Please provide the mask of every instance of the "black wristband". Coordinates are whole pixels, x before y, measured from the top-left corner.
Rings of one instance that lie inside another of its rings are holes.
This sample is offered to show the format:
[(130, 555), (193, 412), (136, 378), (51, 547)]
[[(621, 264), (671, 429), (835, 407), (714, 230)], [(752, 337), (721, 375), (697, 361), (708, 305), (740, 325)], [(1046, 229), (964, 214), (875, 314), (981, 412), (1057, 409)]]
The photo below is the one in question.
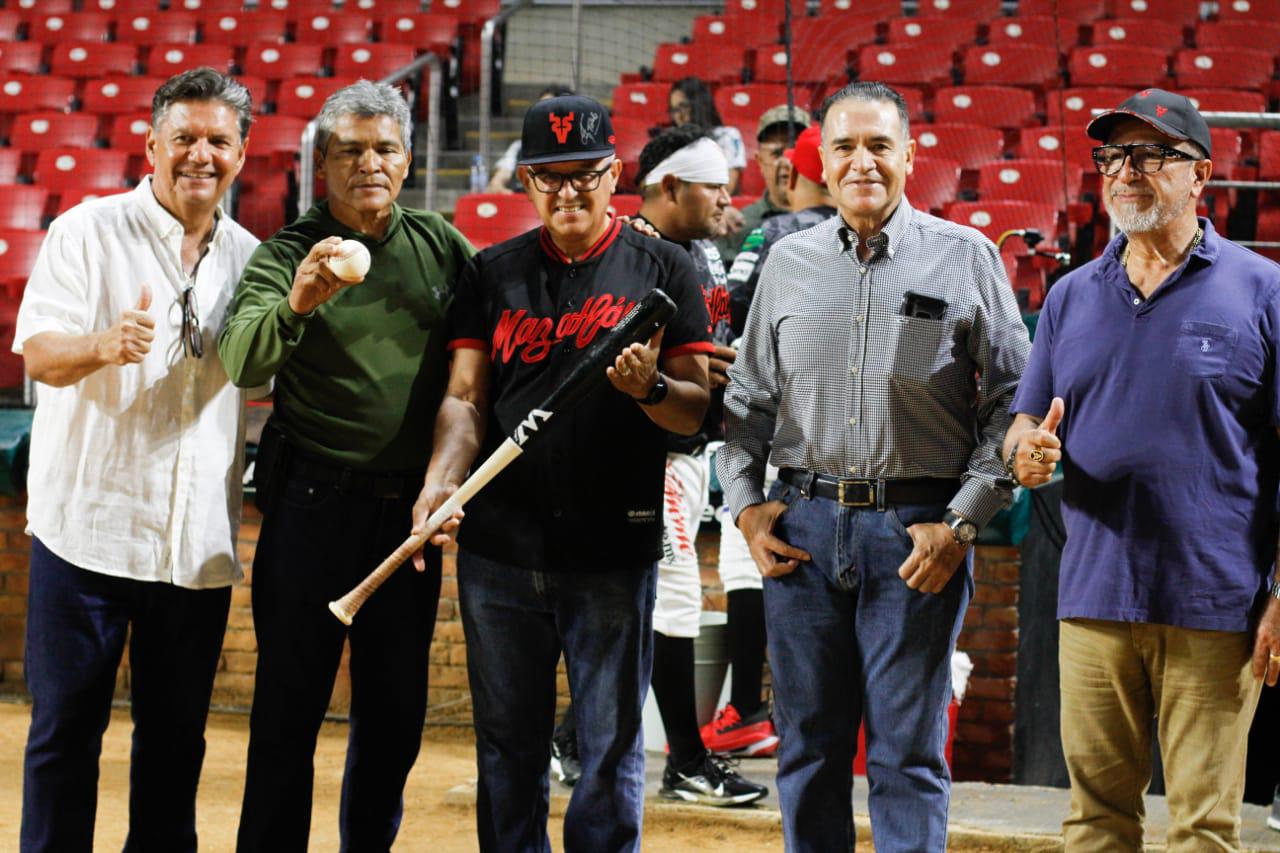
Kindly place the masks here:
[(659, 371), (656, 382), (647, 395), (641, 398), (635, 398), (637, 403), (644, 406), (650, 406), (660, 404), (666, 397), (669, 389), (664, 377)]

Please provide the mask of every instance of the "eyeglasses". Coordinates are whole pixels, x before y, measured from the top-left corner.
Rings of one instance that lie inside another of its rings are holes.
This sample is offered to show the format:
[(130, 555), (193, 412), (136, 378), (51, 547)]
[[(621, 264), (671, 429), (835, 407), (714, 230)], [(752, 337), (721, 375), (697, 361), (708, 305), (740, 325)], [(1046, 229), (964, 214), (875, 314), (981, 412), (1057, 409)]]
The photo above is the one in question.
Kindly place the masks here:
[(599, 187), (602, 176), (611, 169), (612, 161), (602, 169), (579, 171), (567, 174), (555, 172), (531, 172), (531, 177), (535, 186), (539, 191), (550, 194), (560, 193), (566, 178), (578, 193), (592, 192)]
[(198, 309), (194, 286), (189, 286), (183, 290), (181, 295), (182, 315), (182, 338), (184, 355), (190, 357), (201, 358), (203, 354), (203, 341), (198, 316)]
[(1184, 161), (1199, 161), (1205, 159), (1162, 144), (1146, 143), (1132, 143), (1121, 145), (1105, 145), (1092, 148), (1092, 158), (1099, 174), (1109, 177), (1118, 174), (1123, 167), (1124, 162), (1127, 157), (1134, 169), (1144, 174), (1152, 174), (1161, 170), (1164, 166), (1167, 160)]

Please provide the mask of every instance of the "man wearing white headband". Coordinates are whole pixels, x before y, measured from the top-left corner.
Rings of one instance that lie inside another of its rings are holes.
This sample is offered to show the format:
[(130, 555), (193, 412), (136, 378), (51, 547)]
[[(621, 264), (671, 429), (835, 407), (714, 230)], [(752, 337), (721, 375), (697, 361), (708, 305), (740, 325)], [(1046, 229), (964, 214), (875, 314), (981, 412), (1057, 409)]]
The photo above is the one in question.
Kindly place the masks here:
[[(685, 247), (698, 270), (716, 348), (711, 358), (712, 401), (701, 429), (693, 436), (668, 435), (664, 506), (663, 554), (658, 563), (657, 593), (654, 614), (654, 656), (652, 685), (668, 740), (669, 751), (660, 797), (716, 806), (731, 806), (752, 802), (768, 795), (767, 787), (746, 780), (705, 747), (699, 729), (694, 688), (694, 639), (699, 633), (702, 591), (695, 541), (703, 511), (708, 501), (709, 474), (706, 452), (708, 442), (723, 439), (723, 388), (734, 352), (730, 347), (729, 300), (725, 270), (715, 245), (709, 240), (717, 231), (730, 200), (727, 190), (729, 167), (720, 146), (694, 125), (669, 130), (651, 140), (641, 152), (639, 174), (644, 200), (639, 214), (667, 240)], [(761, 588), (760, 576), (751, 564), (742, 578), (723, 578), (726, 590)], [(763, 646), (763, 607), (759, 611), (758, 646)], [(772, 750), (777, 742), (770, 725), (769, 739), (762, 747)]]

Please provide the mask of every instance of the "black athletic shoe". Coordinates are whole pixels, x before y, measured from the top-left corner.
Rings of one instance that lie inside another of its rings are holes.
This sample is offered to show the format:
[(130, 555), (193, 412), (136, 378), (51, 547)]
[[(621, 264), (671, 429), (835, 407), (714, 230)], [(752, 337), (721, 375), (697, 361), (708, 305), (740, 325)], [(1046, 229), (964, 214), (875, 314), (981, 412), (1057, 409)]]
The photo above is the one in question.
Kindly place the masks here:
[(708, 752), (704, 757), (688, 767), (681, 769), (673, 768), (669, 763), (665, 770), (659, 796), (664, 798), (714, 806), (736, 806), (753, 802), (768, 795), (768, 788), (745, 779), (737, 773), (732, 763)]
[(1274, 797), (1270, 815), (1267, 819), (1267, 826), (1274, 830), (1280, 831), (1280, 787), (1277, 787)]
[(571, 787), (582, 777), (582, 768), (578, 753), (576, 739), (572, 738), (558, 739), (553, 737), (551, 745), (551, 757), (550, 766), (552, 771), (557, 777), (559, 782), (567, 787)]

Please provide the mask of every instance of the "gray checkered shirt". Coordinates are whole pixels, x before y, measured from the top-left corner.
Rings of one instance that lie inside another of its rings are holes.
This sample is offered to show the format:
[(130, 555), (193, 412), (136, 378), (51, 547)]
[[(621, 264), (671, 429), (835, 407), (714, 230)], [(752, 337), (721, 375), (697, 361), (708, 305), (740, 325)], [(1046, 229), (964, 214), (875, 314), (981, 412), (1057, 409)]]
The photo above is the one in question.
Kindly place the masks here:
[[(963, 481), (949, 508), (982, 526), (1010, 499), (999, 450), (1011, 419), (1009, 407), (1031, 346), (996, 246), (976, 231), (912, 209), (904, 198), (882, 231), (868, 243), (876, 250), (867, 263), (858, 260), (856, 235), (838, 216), (777, 242), (765, 265), (726, 393), (727, 443), (718, 455), (720, 479), (735, 517), (747, 506), (762, 502), (765, 463), (855, 479), (935, 477)], [(947, 301), (941, 321), (901, 315), (906, 291)]]

